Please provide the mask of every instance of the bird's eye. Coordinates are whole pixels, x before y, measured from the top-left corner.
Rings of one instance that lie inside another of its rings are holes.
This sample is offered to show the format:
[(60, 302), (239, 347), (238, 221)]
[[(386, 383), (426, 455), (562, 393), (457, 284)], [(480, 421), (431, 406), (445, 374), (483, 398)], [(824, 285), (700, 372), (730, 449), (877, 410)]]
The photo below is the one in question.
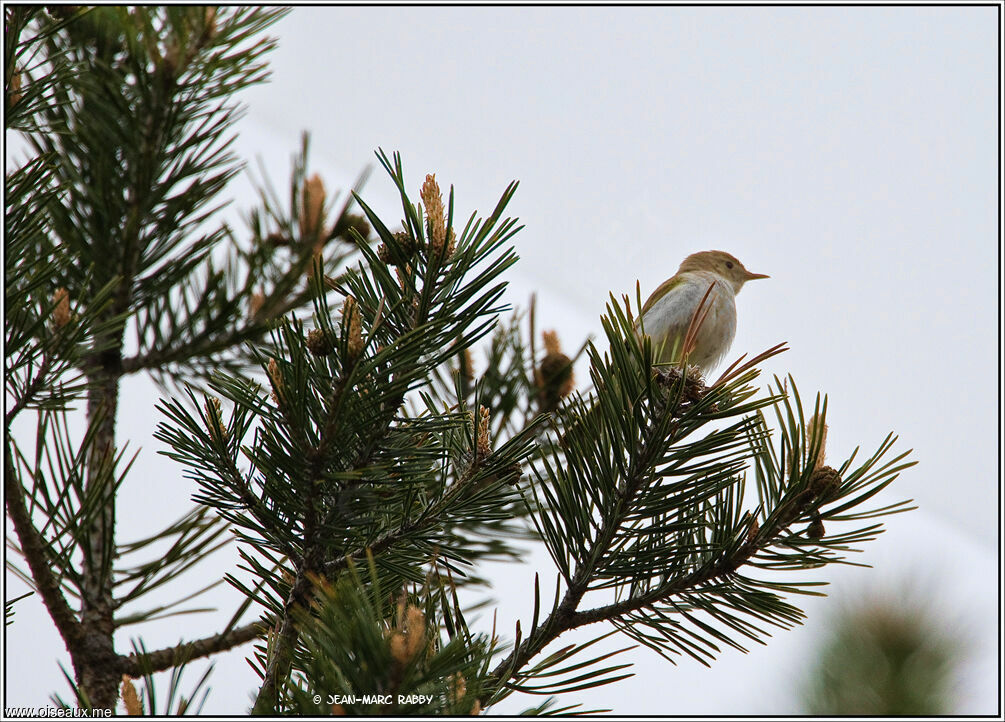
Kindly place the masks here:
[(729, 261), (726, 262), (726, 266), (728, 269), (732, 269), (733, 267), (733, 263)]

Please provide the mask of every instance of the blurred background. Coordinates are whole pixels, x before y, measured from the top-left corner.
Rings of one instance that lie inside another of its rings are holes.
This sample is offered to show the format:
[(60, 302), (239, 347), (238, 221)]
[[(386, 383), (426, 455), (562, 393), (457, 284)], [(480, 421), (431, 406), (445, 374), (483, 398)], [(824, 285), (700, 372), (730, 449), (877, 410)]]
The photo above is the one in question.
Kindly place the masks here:
[[(510, 179), (521, 183), (508, 211), (527, 226), (514, 239), (521, 260), (509, 280), (508, 303), (523, 309), (537, 293), (537, 329), (556, 329), (567, 352), (598, 335), (608, 293), (648, 296), (694, 250), (724, 249), (770, 280), (748, 285), (738, 299), (738, 331), (730, 359), (786, 341), (792, 350), (765, 363), (763, 380), (792, 373), (805, 399), (818, 391), (829, 394), (828, 461), (837, 465), (858, 446), (868, 456), (891, 430), (920, 463), (898, 479), (876, 505), (912, 497), (920, 509), (884, 520), (888, 531), (853, 560), (875, 568), (845, 567), (804, 577), (829, 580), (828, 597), (798, 600), (809, 620), (744, 654), (728, 648), (709, 670), (686, 658), (673, 667), (649, 650), (626, 652), (637, 676), (563, 701), (628, 714), (999, 714), (1000, 616), (999, 356), (998, 119), (998, 7), (674, 7), (465, 7), (297, 7), (271, 31), (280, 38), (269, 84), (249, 90), (234, 150), (282, 190), (303, 130), (311, 131), (311, 166), (330, 188), (349, 188), (379, 148), (401, 152), (411, 192), (432, 172), (443, 188), (454, 185), (459, 216), (490, 212)], [(154, 488), (125, 487), (120, 530), (141, 530), (148, 515), (181, 515), (194, 488), (154, 441), (156, 389), (144, 378), (123, 382), (121, 427), (141, 450), (134, 470)], [(7, 661), (7, 704), (38, 705), (62, 685), (56, 659), (69, 668), (65, 650), (36, 598), (18, 603), (15, 624), (7, 629), (8, 650), (32, 649)], [(499, 631), (510, 638), (517, 619), (530, 617), (535, 570), (548, 591), (554, 571), (544, 549), (528, 547), (525, 563), (492, 565)], [(240, 649), (217, 658), (205, 713), (244, 714), (256, 681)], [(211, 600), (221, 612), (151, 623), (142, 630), (149, 649), (216, 632), (238, 595), (221, 588)], [(391, 180), (377, 170), (361, 194), (389, 222), (402, 216)], [(233, 185), (229, 218), (238, 231), (256, 196), (247, 176)], [(512, 714), (541, 701), (513, 696), (492, 711)], [(237, 560), (234, 550), (218, 555), (220, 576)], [(25, 588), (8, 574), (8, 598)], [(604, 630), (585, 629), (564, 644)], [(490, 630), (491, 611), (477, 625)]]

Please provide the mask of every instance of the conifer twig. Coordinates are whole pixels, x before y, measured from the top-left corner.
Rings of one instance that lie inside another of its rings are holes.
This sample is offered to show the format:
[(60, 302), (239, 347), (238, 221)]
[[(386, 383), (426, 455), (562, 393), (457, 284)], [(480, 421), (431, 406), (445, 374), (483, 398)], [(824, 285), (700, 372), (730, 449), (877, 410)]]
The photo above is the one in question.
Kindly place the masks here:
[(5, 415), (5, 425), (9, 428), (15, 417), (29, 404), (36, 393), (40, 390), (44, 383), (51, 367), (51, 357), (47, 354), (43, 354), (42, 360), (37, 373), (24, 389), (24, 393), (20, 395), (7, 411)]
[(120, 657), (121, 673), (137, 678), (147, 673), (152, 673), (170, 669), (178, 665), (179, 660), (190, 661), (228, 650), (253, 640), (262, 635), (263, 631), (262, 624), (256, 621), (231, 630), (188, 642), (183, 642), (175, 646), (154, 651), (144, 656), (142, 661), (134, 654)]
[[(784, 511), (770, 529), (758, 531), (756, 526), (749, 527), (747, 540), (730, 556), (705, 569), (663, 585), (643, 594), (589, 610), (577, 611), (577, 607), (588, 589), (594, 572), (594, 566), (588, 565), (581, 568), (570, 584), (562, 600), (542, 624), (532, 629), (527, 637), (502, 661), (495, 667), (485, 684), (498, 690), (531, 659), (563, 633), (590, 624), (615, 620), (627, 614), (641, 610), (712, 581), (732, 574), (757, 552), (770, 546), (777, 536), (792, 523), (810, 502), (816, 490), (808, 489), (783, 505)], [(614, 517), (611, 523), (600, 529), (598, 536), (601, 540), (611, 537), (620, 524), (620, 517)], [(602, 558), (602, 554), (593, 556), (594, 561)]]
[(61, 589), (59, 581), (54, 573), (46, 551), (47, 544), (33, 524), (25, 500), (25, 492), (14, 470), (8, 438), (4, 454), (4, 490), (6, 510), (11, 519), (38, 593), (72, 655), (78, 650), (82, 637), (82, 629), (74, 611), (70, 607)]

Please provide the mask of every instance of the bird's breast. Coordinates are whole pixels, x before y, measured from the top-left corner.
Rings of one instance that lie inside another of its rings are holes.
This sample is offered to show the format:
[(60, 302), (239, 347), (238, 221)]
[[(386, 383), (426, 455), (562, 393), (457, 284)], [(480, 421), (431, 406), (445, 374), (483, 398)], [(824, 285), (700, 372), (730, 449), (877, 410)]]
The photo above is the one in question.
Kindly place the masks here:
[[(667, 350), (672, 349), (675, 341), (684, 337), (694, 314), (710, 286), (712, 290), (704, 304), (708, 312), (698, 331), (695, 347), (688, 362), (707, 370), (715, 366), (727, 352), (735, 336), (736, 324), (735, 295), (727, 282), (713, 274), (701, 272), (688, 273), (686, 281), (675, 286), (651, 306), (642, 320), (645, 332), (658, 344), (664, 342)], [(660, 361), (671, 361), (667, 357)]]

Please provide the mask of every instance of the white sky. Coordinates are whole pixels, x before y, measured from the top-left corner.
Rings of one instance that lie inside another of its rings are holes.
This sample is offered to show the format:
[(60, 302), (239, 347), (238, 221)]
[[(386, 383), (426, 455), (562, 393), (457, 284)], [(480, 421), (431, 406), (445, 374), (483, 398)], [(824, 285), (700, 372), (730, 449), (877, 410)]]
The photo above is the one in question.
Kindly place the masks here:
[[(895, 482), (885, 501), (914, 498), (921, 510), (887, 520), (889, 533), (864, 556), (878, 568), (826, 571), (835, 597), (850, 599), (920, 577), (932, 582), (931, 603), (976, 639), (958, 694), (957, 712), (991, 714), (997, 705), (996, 624), (1000, 496), (998, 482), (998, 192), (997, 7), (383, 8), (302, 7), (277, 24), (272, 82), (242, 95), (249, 108), (236, 149), (249, 160), (258, 154), (281, 189), (302, 129), (312, 131), (313, 165), (331, 187), (346, 187), (378, 148), (401, 151), (410, 186), (416, 193), (426, 172), (435, 172), (443, 188), (454, 183), (459, 213), (489, 212), (510, 179), (522, 182), (508, 210), (527, 226), (514, 240), (520, 257), (509, 300), (520, 307), (537, 291), (540, 328), (557, 328), (568, 350), (601, 331), (599, 319), (610, 292), (648, 295), (691, 251), (725, 249), (772, 279), (749, 284), (740, 296), (734, 356), (787, 341), (792, 350), (764, 364), (765, 378), (792, 372), (805, 399), (819, 390), (829, 394), (829, 459), (839, 462), (857, 445), (868, 455), (892, 429), (920, 463)], [(686, 659), (672, 668), (651, 652), (633, 652), (637, 677), (576, 699), (623, 713), (796, 713), (792, 669), (803, 668), (836, 603), (832, 598), (805, 604), (810, 622), (745, 655), (728, 653), (709, 671)], [(172, 462), (156, 455), (154, 395), (143, 380), (128, 381), (119, 430), (142, 450), (121, 527), (149, 528), (148, 510), (181, 512), (192, 489)], [(8, 630), (7, 704), (40, 704), (61, 683), (53, 659), (63, 649), (36, 600), (19, 603), (15, 625)], [(499, 566), (500, 629), (511, 630), (517, 617), (529, 618), (528, 581), (554, 577), (546, 554), (535, 552), (526, 566)], [(255, 681), (239, 651), (219, 659), (207, 712), (242, 713)], [(218, 616), (152, 623), (144, 633), (149, 649), (217, 631)], [(377, 169), (362, 193), (393, 224), (401, 215), (388, 177)], [(235, 186), (237, 209), (253, 204), (244, 181)], [(510, 701), (497, 712), (517, 712), (533, 701)]]

